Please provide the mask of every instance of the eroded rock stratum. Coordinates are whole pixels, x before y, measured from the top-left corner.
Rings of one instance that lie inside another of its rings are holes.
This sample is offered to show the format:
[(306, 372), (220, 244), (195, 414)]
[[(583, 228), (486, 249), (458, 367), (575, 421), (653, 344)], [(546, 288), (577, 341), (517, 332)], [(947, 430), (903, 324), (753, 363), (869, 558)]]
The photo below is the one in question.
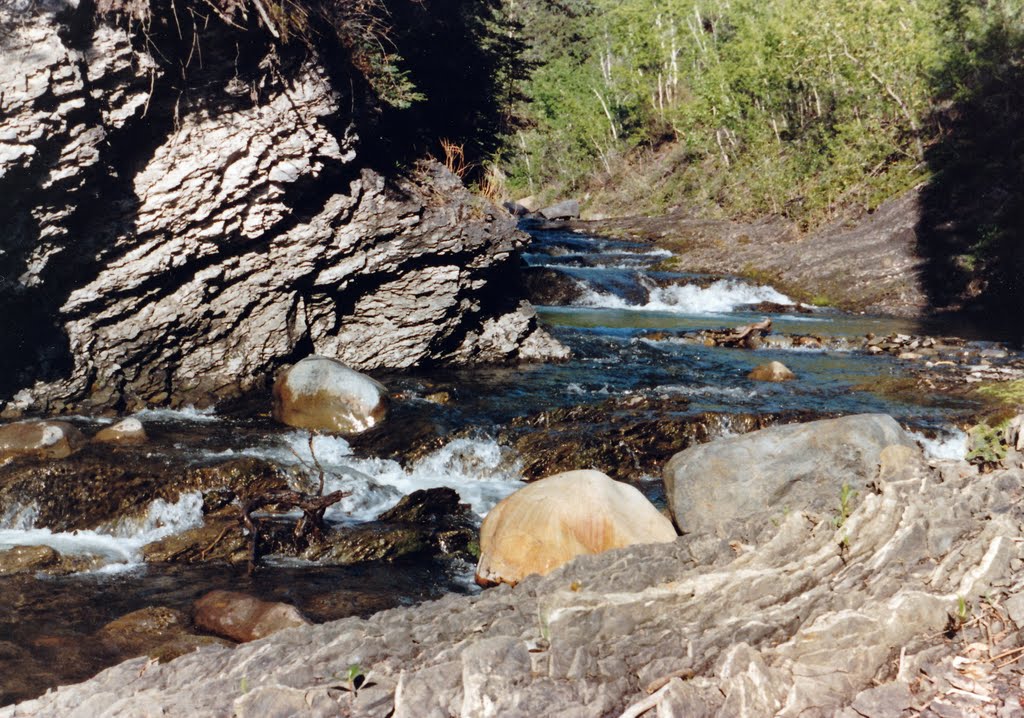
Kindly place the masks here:
[(0, 215), (5, 218), (0, 245), (0, 300), (10, 313), (0, 327), (3, 356), (0, 400), (16, 397), (7, 408), (134, 407), (138, 405), (208, 401), (266, 385), (276, 367), (314, 352), (335, 357), (356, 368), (540, 357), (559, 350), (539, 331), (532, 310), (501, 278), (507, 278), (522, 237), (508, 218), (468, 193), (459, 180), (436, 163), (424, 162), (410, 170), (380, 169), (362, 152), (359, 86), (335, 58), (328, 67), (312, 48), (280, 49), (244, 4), (203, 3), (205, 25), (188, 2), (177, 7), (184, 30), (169, 21), (172, 9), (155, 0), (145, 22), (123, 9), (103, 13), (90, 1), (0, 4), (0, 88)]
[[(992, 715), (1019, 690), (1020, 672), (1001, 677), (995, 657), (1019, 641), (1020, 633), (1007, 618), (986, 637), (943, 638), (958, 616), (976, 629), (982, 605), (1006, 605), (1014, 622), (1024, 622), (1019, 606), (1024, 587), (1020, 580), (1023, 473), (1018, 467), (981, 475), (964, 461), (928, 466), (912, 446), (885, 448), (872, 484), (851, 503), (848, 517), (830, 511), (768, 510), (737, 524), (737, 534), (759, 535), (754, 544), (733, 540), (729, 531), (689, 533), (671, 543), (640, 546), (579, 558), (545, 577), (529, 577), (515, 587), (494, 588), (474, 597), (450, 596), (433, 603), (286, 631), (238, 648), (206, 647), (162, 666), (136, 658), (85, 682), (0, 711), (0, 716), (87, 715), (102, 708), (104, 716), (172, 715), (203, 716), (323, 715), (416, 717), (449, 716), (614, 716), (644, 701), (649, 713), (638, 709), (627, 715), (724, 716), (932, 715), (956, 705), (963, 715)], [(367, 686), (354, 695), (341, 688), (352, 664), (368, 675)]]

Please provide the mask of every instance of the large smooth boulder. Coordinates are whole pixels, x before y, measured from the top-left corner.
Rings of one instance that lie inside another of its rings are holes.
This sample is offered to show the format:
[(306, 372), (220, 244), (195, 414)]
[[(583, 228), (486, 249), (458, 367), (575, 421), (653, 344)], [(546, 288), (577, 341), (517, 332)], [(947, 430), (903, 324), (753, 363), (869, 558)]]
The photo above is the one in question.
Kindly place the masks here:
[(344, 434), (361, 433), (377, 425), (387, 417), (389, 406), (387, 391), (383, 385), (366, 375), (351, 369), (334, 359), (320, 356), (309, 356), (281, 373), (273, 388), (273, 415), (276, 420), (297, 428)]
[(263, 601), (243, 593), (223, 590), (214, 590), (199, 598), (193, 606), (193, 619), (195, 626), (207, 632), (239, 642), (253, 641), (285, 629), (310, 624), (309, 620), (294, 606), (284, 603)]
[(86, 441), (82, 432), (69, 423), (60, 421), (23, 421), (0, 426), (0, 461), (19, 456), (33, 456), (41, 458), (66, 458), (78, 450)]
[(572, 199), (562, 201), (539, 210), (539, 214), (545, 219), (551, 220), (570, 219), (577, 219), (580, 215), (580, 203), (576, 200)]
[(665, 467), (663, 475), (669, 506), (678, 527), (685, 532), (715, 531), (725, 537), (752, 540), (759, 526), (769, 526), (791, 512), (807, 511), (825, 514), (839, 510), (843, 484), (862, 495), (867, 484), (877, 476), (882, 451), (891, 444), (917, 448), (914, 440), (889, 415), (867, 414), (774, 427), (690, 447), (674, 456)]
[(546, 574), (577, 556), (598, 553), (631, 545), (674, 541), (677, 535), (671, 523), (633, 486), (615, 481), (599, 471), (579, 470), (554, 475), (531, 484), (501, 501), (486, 516), (480, 531), (481, 554), (476, 572), (477, 582), (486, 585), (501, 583), (515, 584), (529, 574)]

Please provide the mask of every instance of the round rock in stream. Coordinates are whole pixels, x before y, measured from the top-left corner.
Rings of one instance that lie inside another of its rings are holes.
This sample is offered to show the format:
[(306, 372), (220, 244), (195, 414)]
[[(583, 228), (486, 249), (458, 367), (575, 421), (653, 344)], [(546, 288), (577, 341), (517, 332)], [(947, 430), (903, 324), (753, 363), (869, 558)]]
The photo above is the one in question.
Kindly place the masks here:
[(273, 387), (273, 415), (276, 420), (297, 428), (344, 434), (360, 433), (373, 427), (387, 418), (389, 403), (386, 388), (377, 381), (329, 357), (309, 356), (281, 373)]

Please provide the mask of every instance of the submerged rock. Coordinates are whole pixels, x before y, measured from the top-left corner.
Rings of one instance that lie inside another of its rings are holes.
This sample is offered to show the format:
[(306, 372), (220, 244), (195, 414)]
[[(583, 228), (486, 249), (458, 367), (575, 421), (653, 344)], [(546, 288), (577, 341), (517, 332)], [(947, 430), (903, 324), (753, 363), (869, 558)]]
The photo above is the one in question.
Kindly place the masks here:
[[(531, 480), (585, 466), (602, 471), (617, 480), (637, 481), (646, 476), (657, 475), (671, 456), (692, 444), (705, 442), (723, 434), (744, 433), (776, 424), (819, 418), (820, 414), (797, 412), (749, 414), (721, 414), (709, 412), (690, 413), (688, 397), (680, 394), (648, 395), (637, 394), (610, 398), (598, 403), (547, 410), (513, 420), (496, 433), (499, 444), (513, 447), (522, 460), (524, 477)], [(440, 443), (436, 441), (425, 445), (413, 453), (412, 459), (434, 448)]]
[(383, 385), (362, 373), (352, 370), (336, 360), (320, 356), (309, 356), (281, 373), (273, 386), (273, 415), (276, 420), (297, 428), (344, 434), (361, 433), (377, 425), (387, 417), (389, 406), (387, 391)]
[(191, 630), (192, 622), (184, 612), (163, 606), (155, 606), (137, 610), (109, 622), (95, 634), (95, 638), (104, 643), (126, 658), (143, 655), (162, 661), (167, 661), (206, 645), (226, 645), (224, 640), (210, 636), (194, 634)]
[(278, 602), (263, 601), (243, 593), (223, 590), (213, 590), (195, 601), (193, 612), (193, 621), (198, 628), (234, 641), (242, 643), (259, 639), (288, 628), (307, 625), (311, 622), (294, 606)]
[(81, 431), (69, 423), (61, 421), (23, 421), (0, 426), (0, 461), (22, 456), (45, 458), (65, 458), (76, 452), (87, 441)]
[(497, 504), (486, 516), (480, 530), (480, 556), (475, 578), (480, 584), (517, 583), (530, 574), (546, 574), (577, 556), (598, 553), (635, 544), (673, 541), (677, 535), (671, 524), (635, 487), (611, 479), (601, 472), (582, 470), (563, 473), (540, 480), (514, 493)]
[(841, 510), (843, 485), (863, 496), (869, 483), (876, 475), (883, 449), (893, 444), (916, 448), (914, 440), (890, 416), (866, 414), (769, 428), (688, 448), (673, 457), (664, 468), (663, 474), (668, 502), (677, 526), (687, 531), (711, 531), (725, 537), (749, 541), (770, 527), (770, 521), (780, 521), (793, 512), (812, 512), (823, 515)]
[(790, 369), (780, 362), (776, 361), (772, 361), (757, 367), (747, 374), (747, 378), (755, 381), (776, 382), (790, 381), (796, 379), (796, 376)]

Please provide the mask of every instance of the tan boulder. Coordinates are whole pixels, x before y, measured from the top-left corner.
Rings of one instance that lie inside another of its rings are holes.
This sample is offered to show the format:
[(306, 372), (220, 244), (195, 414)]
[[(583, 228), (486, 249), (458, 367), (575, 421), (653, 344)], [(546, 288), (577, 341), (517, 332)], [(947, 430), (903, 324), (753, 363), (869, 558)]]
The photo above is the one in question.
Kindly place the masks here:
[(286, 603), (264, 601), (240, 592), (214, 590), (199, 598), (193, 606), (193, 619), (195, 626), (207, 632), (239, 642), (253, 641), (287, 628), (307, 625), (311, 622), (295, 607)]
[(388, 413), (389, 404), (386, 387), (368, 376), (347, 367), (334, 359), (318, 356), (309, 356), (280, 374), (273, 388), (273, 417), (282, 423), (298, 428), (344, 434), (354, 434), (368, 430), (385, 419)]
[(777, 361), (772, 361), (754, 368), (746, 377), (756, 381), (777, 382), (781, 382), (796, 379), (795, 374), (783, 364)]
[(131, 445), (145, 443), (148, 438), (143, 425), (137, 418), (129, 417), (111, 426), (104, 428), (95, 435), (94, 440), (98, 442), (126, 445)]
[(663, 515), (633, 486), (615, 481), (599, 471), (580, 470), (562, 473), (532, 483), (503, 500), (488, 513), (481, 528), (481, 554), (476, 572), (477, 582), (486, 585), (504, 582), (514, 584), (529, 574), (546, 574), (577, 556), (596, 553), (632, 545), (674, 541), (677, 535), (670, 520)]
[(42, 458), (66, 458), (78, 450), (86, 441), (82, 432), (69, 423), (60, 421), (23, 421), (0, 426), (0, 461), (19, 456), (36, 456)]

